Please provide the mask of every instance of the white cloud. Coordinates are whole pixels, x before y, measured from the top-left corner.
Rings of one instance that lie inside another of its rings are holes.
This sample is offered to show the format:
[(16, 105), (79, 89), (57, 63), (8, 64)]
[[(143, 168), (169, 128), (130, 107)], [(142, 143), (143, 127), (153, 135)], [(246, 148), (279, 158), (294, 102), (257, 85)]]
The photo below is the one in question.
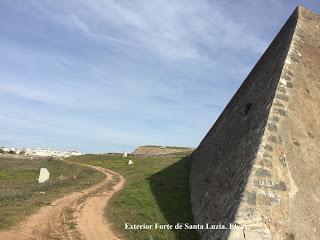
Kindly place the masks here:
[[(86, 36), (96, 41), (110, 41), (121, 44), (128, 44), (145, 50), (167, 60), (175, 60), (188, 59), (206, 61), (210, 58), (219, 56), (219, 49), (245, 50), (255, 53), (260, 52), (265, 46), (265, 42), (253, 33), (247, 32), (243, 23), (235, 21), (223, 14), (226, 10), (217, 2), (214, 4), (209, 4), (205, 1), (189, 1), (187, 5), (184, 1), (171, 1), (170, 3), (165, 1), (108, 1), (100, 0), (92, 1), (78, 0), (76, 1), (68, 1), (68, 5), (61, 2), (54, 4), (42, 1), (34, 1), (35, 6), (45, 17), (49, 18), (58, 23), (75, 29), (81, 32)], [(211, 53), (216, 53), (216, 56), (212, 56)], [(210, 54), (205, 51), (210, 49)]]
[[(1, 132), (10, 139), (22, 139), (26, 144), (31, 131), (39, 143), (67, 145), (71, 142), (84, 149), (119, 149), (119, 146), (132, 146), (151, 143), (196, 145), (238, 85), (255, 62), (257, 56), (266, 45), (255, 29), (247, 28), (250, 22), (235, 18), (232, 11), (228, 13), (230, 1), (171, 1), (75, 0), (30, 0), (22, 3), (17, 11), (17, 3), (9, 7), (15, 9), (17, 15), (6, 14), (2, 23), (9, 23), (16, 28), (2, 28), (4, 37), (0, 39), (0, 100), (1, 109), (11, 114), (0, 117), (0, 122), (9, 127)], [(15, 137), (9, 137), (13, 130)], [(246, 20), (255, 18), (251, 15)], [(29, 23), (26, 29), (24, 22)]]

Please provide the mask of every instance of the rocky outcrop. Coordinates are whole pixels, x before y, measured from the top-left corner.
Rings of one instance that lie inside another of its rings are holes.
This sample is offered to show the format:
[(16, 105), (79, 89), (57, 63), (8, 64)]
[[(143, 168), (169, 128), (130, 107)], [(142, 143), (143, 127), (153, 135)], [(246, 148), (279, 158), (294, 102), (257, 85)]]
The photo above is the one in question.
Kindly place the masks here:
[[(202, 224), (225, 225), (226, 229), (212, 230), (206, 229), (200, 230), (201, 239), (254, 239), (320, 239), (320, 191), (318, 187), (320, 182), (319, 148), (320, 144), (320, 76), (320, 17), (308, 10), (299, 6), (290, 17), (234, 96), (194, 153), (190, 179), (192, 206), (195, 223)], [(230, 229), (229, 223), (238, 223), (239, 229)]]

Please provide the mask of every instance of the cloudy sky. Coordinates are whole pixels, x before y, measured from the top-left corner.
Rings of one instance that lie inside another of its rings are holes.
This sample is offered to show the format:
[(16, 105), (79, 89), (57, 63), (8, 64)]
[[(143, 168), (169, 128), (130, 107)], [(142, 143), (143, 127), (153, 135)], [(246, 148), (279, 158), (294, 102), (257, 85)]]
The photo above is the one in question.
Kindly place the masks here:
[(260, 0), (229, 1), (225, 0), (212, 1), (153, 0), (149, 1), (101, 0), (56, 0), (52, 1), (38, 0), (0, 0), (0, 125), (0, 145), (24, 147), (47, 147), (55, 149), (76, 149), (87, 152), (131, 151), (138, 145), (149, 144), (191, 146), (197, 146), (242, 82), (298, 3), (320, 13), (320, 5), (318, 1)]

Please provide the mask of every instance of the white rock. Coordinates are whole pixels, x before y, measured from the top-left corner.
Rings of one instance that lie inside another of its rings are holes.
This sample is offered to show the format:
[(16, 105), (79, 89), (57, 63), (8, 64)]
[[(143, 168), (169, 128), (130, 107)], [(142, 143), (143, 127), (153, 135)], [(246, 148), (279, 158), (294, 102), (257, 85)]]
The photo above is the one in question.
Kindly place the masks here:
[(133, 165), (133, 161), (131, 160), (129, 160), (128, 163), (128, 165)]
[(123, 152), (122, 155), (122, 157), (127, 157), (127, 152)]
[(48, 170), (46, 169), (48, 168), (41, 168), (40, 170), (40, 174), (38, 180), (39, 183), (43, 183), (49, 180), (49, 176), (50, 174)]

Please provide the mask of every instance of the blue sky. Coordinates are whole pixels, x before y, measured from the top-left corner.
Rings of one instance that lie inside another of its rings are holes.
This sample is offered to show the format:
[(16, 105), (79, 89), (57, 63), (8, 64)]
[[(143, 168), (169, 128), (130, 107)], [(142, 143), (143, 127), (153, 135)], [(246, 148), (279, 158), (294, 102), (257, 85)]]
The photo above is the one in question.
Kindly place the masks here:
[(41, 0), (0, 0), (0, 125), (0, 145), (24, 147), (47, 147), (55, 149), (75, 149), (87, 152), (131, 151), (138, 145), (151, 144), (189, 146), (197, 146), (225, 106), (296, 6), (299, 3), (320, 13), (320, 5), (318, 1), (257, 0), (233, 1), (181, 1), (171, 1), (155, 0), (150, 1), (62, 0), (49, 1)]

